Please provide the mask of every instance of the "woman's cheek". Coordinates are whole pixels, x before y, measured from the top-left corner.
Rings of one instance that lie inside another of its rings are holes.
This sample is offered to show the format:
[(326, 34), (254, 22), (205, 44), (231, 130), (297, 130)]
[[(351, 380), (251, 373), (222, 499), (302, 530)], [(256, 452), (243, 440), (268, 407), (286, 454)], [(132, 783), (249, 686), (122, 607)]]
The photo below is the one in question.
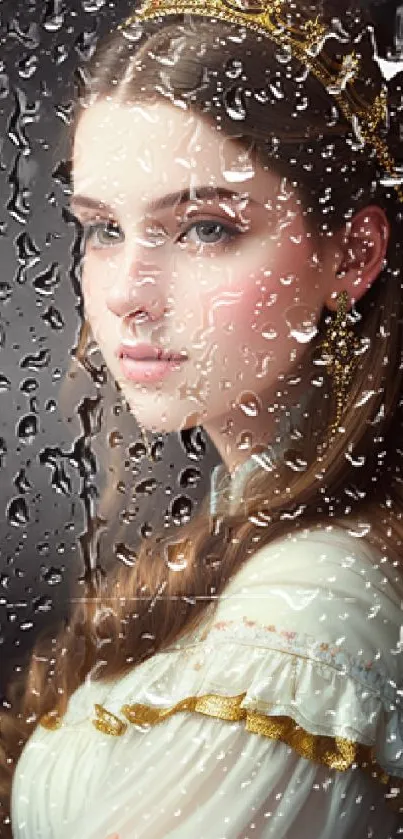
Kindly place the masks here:
[[(213, 367), (220, 367), (224, 378), (231, 380), (242, 371), (246, 365), (256, 366), (258, 353), (266, 350), (263, 339), (259, 336), (260, 314), (264, 300), (262, 290), (255, 277), (246, 272), (234, 279), (229, 290), (228, 284), (219, 290), (205, 292), (201, 302), (205, 320), (209, 325), (205, 333), (205, 341), (213, 352), (209, 357)], [(255, 323), (257, 328), (252, 328)]]
[(220, 332), (224, 331), (230, 334), (239, 330), (251, 322), (254, 312), (258, 310), (260, 300), (262, 293), (255, 276), (246, 271), (241, 274), (228, 278), (218, 286), (208, 289), (200, 294), (202, 309), (208, 316), (208, 322), (210, 327)]

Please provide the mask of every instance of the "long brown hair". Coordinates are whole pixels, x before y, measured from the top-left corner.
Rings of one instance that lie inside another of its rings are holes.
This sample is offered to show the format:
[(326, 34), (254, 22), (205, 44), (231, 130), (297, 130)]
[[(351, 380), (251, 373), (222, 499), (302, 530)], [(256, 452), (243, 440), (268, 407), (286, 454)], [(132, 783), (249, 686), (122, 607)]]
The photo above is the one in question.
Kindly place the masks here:
[[(23, 746), (43, 714), (55, 708), (63, 715), (70, 696), (90, 671), (97, 680), (113, 680), (168, 645), (201, 620), (207, 607), (251, 554), (284, 533), (307, 526), (337, 525), (365, 529), (366, 536), (385, 556), (385, 570), (397, 581), (403, 577), (400, 564), (403, 500), (401, 468), (402, 334), (401, 256), (402, 212), (393, 188), (381, 185), (377, 160), (370, 150), (357, 148), (349, 123), (336, 111), (332, 98), (316, 79), (301, 72), (301, 66), (295, 59), (280, 63), (278, 47), (235, 25), (180, 17), (146, 24), (137, 40), (115, 30), (100, 45), (80, 82), (70, 136), (70, 145), (84, 107), (109, 95), (120, 101), (168, 99), (174, 105), (179, 101), (215, 124), (219, 115), (222, 133), (250, 149), (251, 143), (258, 159), (297, 183), (309, 222), (319, 239), (341, 229), (358, 210), (374, 202), (385, 208), (392, 229), (385, 269), (354, 309), (354, 329), (363, 346), (342, 419), (343, 430), (328, 448), (325, 443), (334, 408), (332, 391), (324, 366), (317, 366), (329, 312), (323, 312), (315, 338), (309, 343), (304, 360), (312, 371), (313, 395), (301, 436), (291, 441), (289, 450), (271, 473), (259, 469), (247, 483), (247, 510), (229, 515), (219, 533), (210, 533), (207, 496), (194, 519), (182, 529), (180, 542), (161, 532), (142, 542), (133, 567), (119, 567), (93, 596), (82, 596), (56, 638), (43, 636), (36, 642), (27, 676), (15, 680), (9, 689), (9, 710), (1, 713), (0, 765), (1, 836), (10, 837), (10, 794), (14, 770)], [(361, 72), (367, 92), (379, 86), (380, 72), (369, 41), (361, 45)], [(349, 11), (347, 2), (326, 2), (324, 13), (329, 20)], [(84, 358), (89, 325), (84, 324), (79, 357)], [(346, 16), (352, 29), (359, 26), (359, 15)], [(184, 559), (181, 573), (171, 567), (180, 556)], [(162, 69), (157, 56), (170, 56)]]

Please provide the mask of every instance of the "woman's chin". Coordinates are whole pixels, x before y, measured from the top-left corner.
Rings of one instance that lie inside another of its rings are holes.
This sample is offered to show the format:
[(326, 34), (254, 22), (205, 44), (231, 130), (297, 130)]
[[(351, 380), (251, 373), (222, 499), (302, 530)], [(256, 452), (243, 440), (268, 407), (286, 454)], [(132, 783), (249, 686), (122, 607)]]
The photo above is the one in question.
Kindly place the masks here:
[(150, 433), (160, 433), (167, 434), (186, 430), (201, 424), (202, 418), (202, 412), (194, 412), (194, 405), (191, 410), (187, 412), (185, 410), (185, 405), (182, 405), (179, 399), (172, 405), (167, 404), (163, 405), (161, 401), (157, 400), (156, 396), (145, 399), (141, 394), (136, 394), (125, 392), (125, 398), (131, 413), (141, 428)]

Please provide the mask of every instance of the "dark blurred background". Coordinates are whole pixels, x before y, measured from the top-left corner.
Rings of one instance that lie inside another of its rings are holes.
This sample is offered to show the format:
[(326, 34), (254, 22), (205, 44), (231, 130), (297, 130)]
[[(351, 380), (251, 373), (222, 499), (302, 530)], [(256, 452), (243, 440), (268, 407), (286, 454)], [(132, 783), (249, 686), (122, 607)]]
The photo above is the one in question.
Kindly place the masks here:
[[(24, 665), (38, 633), (47, 627), (56, 629), (69, 613), (71, 592), (77, 580), (97, 576), (118, 562), (131, 563), (139, 540), (166, 524), (178, 528), (192, 516), (205, 492), (210, 466), (218, 459), (200, 428), (186, 434), (152, 438), (155, 463), (150, 465), (139, 430), (110, 385), (102, 385), (105, 375), (101, 358), (91, 357), (92, 376), (82, 371), (74, 380), (68, 377), (80, 328), (79, 249), (77, 230), (66, 212), (69, 190), (65, 161), (66, 135), (74, 90), (72, 74), (90, 58), (98, 39), (133, 9), (131, 3), (112, 3), (105, 0), (51, 0), (14, 0), (0, 3), (0, 266), (0, 694), (4, 691), (13, 669)], [(99, 455), (102, 448), (126, 463), (125, 482), (116, 493), (122, 530), (116, 542), (108, 531), (107, 521), (97, 518), (97, 498), (112, 477), (101, 470)], [(136, 486), (136, 500), (132, 500), (132, 488)]]
[[(209, 473), (218, 458), (201, 428), (186, 434), (153, 439), (154, 464), (150, 466), (134, 420), (125, 412), (115, 392), (105, 383), (102, 360), (94, 356), (92, 376), (82, 371), (72, 380), (68, 376), (80, 327), (79, 262), (76, 229), (65, 212), (69, 191), (64, 154), (67, 148), (65, 140), (74, 91), (72, 74), (90, 58), (98, 39), (132, 11), (134, 3), (105, 0), (0, 0), (0, 246), (1, 252), (0, 307), (0, 695), (14, 671), (25, 664), (38, 632), (47, 627), (56, 629), (69, 614), (71, 592), (77, 581), (102, 574), (117, 562), (132, 563), (137, 542), (165, 524), (178, 528), (192, 516), (208, 487)], [(110, 476), (102, 473), (98, 454), (103, 448), (126, 464), (125, 481), (116, 494), (123, 532), (116, 541), (97, 512), (97, 499)], [(373, 0), (374, 8), (386, 27), (390, 58), (403, 52), (403, 3)], [(138, 489), (132, 501), (132, 487)]]

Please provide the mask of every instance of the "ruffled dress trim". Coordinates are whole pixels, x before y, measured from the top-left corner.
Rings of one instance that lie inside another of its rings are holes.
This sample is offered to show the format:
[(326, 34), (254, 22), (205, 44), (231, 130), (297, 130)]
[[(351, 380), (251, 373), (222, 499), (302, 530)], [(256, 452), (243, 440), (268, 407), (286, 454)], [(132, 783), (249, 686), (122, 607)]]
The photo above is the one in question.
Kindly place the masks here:
[[(302, 757), (340, 771), (359, 766), (386, 787), (385, 796), (394, 808), (403, 813), (403, 734), (402, 689), (394, 683), (381, 661), (358, 661), (339, 646), (322, 643), (311, 637), (245, 619), (217, 621), (210, 626), (196, 643), (183, 645), (179, 642), (163, 652), (152, 656), (116, 683), (100, 703), (91, 701), (91, 692), (85, 693), (86, 683), (78, 689), (76, 701), (62, 719), (55, 710), (43, 716), (39, 724), (50, 730), (88, 720), (103, 734), (123, 736), (129, 724), (152, 727), (178, 712), (199, 713), (229, 721), (244, 721), (247, 730), (287, 744)], [(93, 691), (103, 683), (91, 681)]]

